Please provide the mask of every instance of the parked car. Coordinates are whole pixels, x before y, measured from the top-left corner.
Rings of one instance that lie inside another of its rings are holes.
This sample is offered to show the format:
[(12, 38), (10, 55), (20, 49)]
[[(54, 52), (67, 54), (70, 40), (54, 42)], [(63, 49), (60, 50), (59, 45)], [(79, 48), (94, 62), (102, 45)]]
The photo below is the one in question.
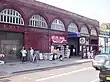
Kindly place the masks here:
[(97, 70), (101, 69), (100, 68), (103, 64), (105, 60), (109, 59), (108, 55), (96, 55), (93, 60), (92, 62), (92, 66)]
[(99, 76), (100, 82), (110, 82), (110, 60), (106, 60), (101, 67), (100, 70)]

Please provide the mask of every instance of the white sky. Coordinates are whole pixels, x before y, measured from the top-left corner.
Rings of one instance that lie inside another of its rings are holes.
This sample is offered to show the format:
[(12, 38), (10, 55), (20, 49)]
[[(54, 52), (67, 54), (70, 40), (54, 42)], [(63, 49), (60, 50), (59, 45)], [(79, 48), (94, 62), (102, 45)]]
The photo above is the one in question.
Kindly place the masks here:
[(98, 20), (100, 23), (110, 23), (110, 0), (36, 0), (42, 2), (55, 6), (66, 10), (71, 11), (73, 12), (87, 17)]

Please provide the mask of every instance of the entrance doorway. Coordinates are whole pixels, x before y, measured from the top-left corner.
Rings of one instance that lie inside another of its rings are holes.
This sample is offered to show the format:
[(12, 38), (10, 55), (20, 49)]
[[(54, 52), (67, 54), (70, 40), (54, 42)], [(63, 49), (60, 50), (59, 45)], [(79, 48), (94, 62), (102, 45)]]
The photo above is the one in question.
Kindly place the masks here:
[(76, 55), (74, 51), (74, 45), (70, 45), (70, 57), (74, 56), (75, 55)]
[(19, 60), (21, 56), (20, 51), (23, 46), (23, 38), (24, 38), (22, 33), (7, 32), (6, 32), (2, 31), (0, 33), (0, 54), (2, 54), (6, 55), (5, 58), (6, 63), (8, 61), (9, 62), (14, 61), (18, 61), (18, 58)]
[(68, 39), (68, 43), (70, 50), (70, 57), (77, 56), (79, 56), (79, 48), (80, 50), (79, 42), (79, 38), (77, 37), (69, 37)]
[(19, 40), (1, 40), (1, 44), (2, 54), (3, 52), (6, 56), (5, 60), (7, 61), (16, 60), (17, 59), (17, 55), (15, 54), (17, 54), (17, 50), (18, 50), (20, 46), (19, 45)]

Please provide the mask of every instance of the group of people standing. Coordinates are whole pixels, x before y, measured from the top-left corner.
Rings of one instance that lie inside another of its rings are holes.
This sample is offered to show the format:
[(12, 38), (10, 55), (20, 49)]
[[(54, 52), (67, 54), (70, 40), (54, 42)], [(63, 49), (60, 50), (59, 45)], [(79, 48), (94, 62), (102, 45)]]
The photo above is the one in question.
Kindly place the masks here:
[(92, 59), (94, 55), (93, 56), (94, 52), (93, 50), (89, 51), (88, 49), (87, 53), (85, 52), (83, 52), (83, 58), (85, 58)]
[[(26, 62), (27, 60), (27, 55), (28, 53), (24, 47), (23, 47), (20, 52), (21, 52), (21, 58), (22, 62)], [(29, 51), (29, 60), (32, 62), (34, 62), (36, 57), (35, 53), (33, 52), (35, 52), (33, 48), (31, 47)]]
[(63, 59), (63, 54), (64, 54), (63, 50), (60, 49), (62, 48), (54, 48), (52, 55), (52, 57), (53, 55), (52, 60), (54, 60), (58, 58), (62, 61)]
[(88, 59), (93, 59), (93, 50), (89, 51), (87, 53)]
[(58, 58), (62, 61), (64, 57), (65, 57), (69, 58), (70, 56), (70, 51), (69, 46), (65, 46), (67, 47), (65, 49), (64, 46), (59, 46), (61, 47), (54, 47), (54, 50), (53, 48), (51, 52), (52, 56), (52, 60), (54, 60)]

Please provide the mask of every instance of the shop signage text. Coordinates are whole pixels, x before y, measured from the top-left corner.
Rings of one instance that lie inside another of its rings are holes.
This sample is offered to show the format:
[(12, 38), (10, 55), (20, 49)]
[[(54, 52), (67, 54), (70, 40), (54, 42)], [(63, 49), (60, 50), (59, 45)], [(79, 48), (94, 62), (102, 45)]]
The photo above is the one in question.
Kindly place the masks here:
[(66, 43), (68, 41), (64, 38), (66, 37), (60, 36), (51, 36), (52, 42), (55, 43)]

